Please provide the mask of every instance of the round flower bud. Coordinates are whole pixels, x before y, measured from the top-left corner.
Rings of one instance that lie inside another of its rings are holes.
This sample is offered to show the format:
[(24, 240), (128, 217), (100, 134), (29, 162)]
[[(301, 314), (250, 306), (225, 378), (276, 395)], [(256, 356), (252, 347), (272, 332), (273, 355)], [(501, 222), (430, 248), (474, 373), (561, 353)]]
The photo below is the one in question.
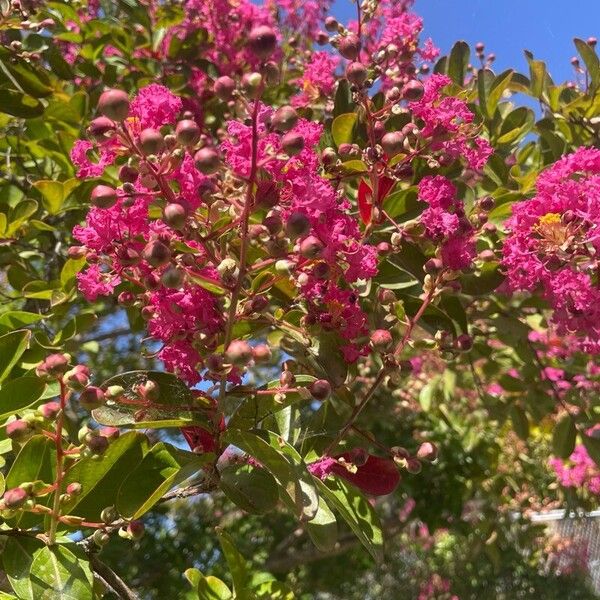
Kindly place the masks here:
[(93, 436), (88, 440), (87, 446), (92, 453), (99, 455), (104, 453), (108, 447), (109, 443), (108, 439), (102, 436), (98, 435), (99, 436)]
[(16, 441), (20, 441), (25, 439), (31, 432), (31, 428), (29, 424), (25, 420), (21, 419), (17, 419), (6, 424), (6, 431), (7, 437)]
[(275, 131), (282, 132), (286, 132), (294, 128), (298, 120), (298, 115), (296, 111), (293, 107), (286, 105), (276, 110), (271, 119), (271, 123)]
[(337, 45), (338, 50), (343, 57), (353, 61), (357, 59), (359, 55), (360, 49), (360, 42), (358, 37), (355, 33), (351, 33), (348, 35), (340, 38)]
[(253, 358), (256, 362), (267, 362), (271, 359), (272, 355), (271, 350), (269, 346), (265, 344), (259, 344), (252, 348), (252, 352)]
[(132, 292), (128, 291), (123, 291), (118, 295), (117, 300), (120, 305), (127, 307), (131, 306), (135, 303), (136, 297)]
[(13, 509), (19, 508), (24, 505), (28, 498), (28, 493), (22, 488), (18, 487), (7, 490), (4, 494), (3, 498), (3, 502), (6, 508)]
[(333, 16), (329, 16), (325, 19), (324, 26), (325, 24), (325, 29), (330, 32), (336, 32), (338, 29), (339, 24), (337, 20)]
[(172, 289), (176, 289), (182, 286), (184, 277), (183, 273), (177, 268), (173, 266), (171, 266), (163, 273), (160, 280), (163, 285), (168, 288)]
[(478, 42), (477, 44), (476, 42), (475, 48), (476, 52), (480, 54), (483, 53), (485, 48), (484, 43), (480, 42)]
[(107, 133), (114, 131), (115, 127), (114, 122), (110, 119), (104, 116), (100, 116), (92, 120), (88, 128), (88, 134), (92, 137), (102, 140)]
[(323, 46), (329, 43), (329, 37), (326, 32), (322, 31), (319, 31), (316, 36), (316, 40), (317, 44)]
[(438, 273), (442, 270), (443, 266), (443, 262), (439, 259), (435, 258), (431, 258), (424, 264), (423, 268), (425, 272), (429, 274), (434, 275)]
[(472, 349), (473, 344), (473, 340), (471, 336), (467, 334), (460, 334), (456, 340), (457, 348), (461, 351), (466, 352)]
[(260, 87), (263, 80), (262, 75), (258, 72), (253, 72), (251, 73), (247, 73), (242, 76), (241, 82), (241, 86), (244, 92), (251, 98), (255, 99), (259, 97)]
[(280, 232), (283, 226), (283, 222), (281, 218), (278, 214), (269, 215), (263, 219), (263, 224), (267, 229), (271, 235), (275, 235)]
[(273, 86), (278, 84), (280, 77), (280, 70), (277, 64), (272, 61), (270, 61), (261, 66), (261, 74), (264, 78), (267, 84)]
[(402, 152), (405, 138), (401, 132), (389, 132), (384, 135), (381, 139), (381, 144), (384, 150), (385, 154), (389, 157), (393, 157)]
[(296, 380), (295, 376), (291, 371), (287, 370), (284, 370), (280, 375), (279, 381), (280, 381), (281, 386), (286, 387), (293, 386)]
[(105, 507), (101, 512), (100, 516), (100, 520), (104, 523), (110, 524), (115, 521), (119, 518), (119, 514), (114, 506)]
[(370, 344), (373, 349), (380, 352), (388, 349), (391, 345), (393, 341), (392, 335), (388, 330), (379, 329), (372, 332), (370, 338)]
[(424, 460), (432, 461), (436, 459), (438, 454), (437, 447), (433, 443), (429, 442), (423, 442), (420, 446), (417, 452), (417, 458)]
[(127, 527), (127, 532), (133, 540), (139, 540), (144, 534), (145, 528), (143, 523), (139, 520), (134, 520), (129, 523)]
[(331, 394), (332, 389), (330, 383), (326, 380), (320, 379), (315, 381), (310, 385), (309, 390), (311, 394), (316, 400), (323, 401), (327, 399)]
[(409, 458), (407, 459), (406, 460), (406, 468), (409, 473), (414, 474), (418, 474), (423, 469), (419, 460), (415, 458)]
[(38, 411), (45, 419), (52, 420), (56, 417), (60, 410), (60, 403), (55, 401), (43, 404), (38, 407)]
[(140, 397), (144, 400), (148, 402), (157, 402), (160, 397), (160, 389), (159, 385), (155, 382), (151, 380), (148, 380), (138, 386), (137, 386), (136, 390)]
[(139, 137), (139, 145), (142, 151), (146, 155), (154, 155), (160, 153), (164, 147), (164, 139), (161, 133), (157, 129), (151, 128), (147, 128), (142, 130)]
[(491, 196), (487, 196), (481, 199), (480, 199), (478, 203), (481, 209), (487, 211), (489, 211), (493, 209), (495, 205), (495, 200)]
[(231, 77), (227, 76), (222, 76), (217, 79), (214, 84), (214, 91), (217, 97), (223, 101), (226, 102), (230, 100), (232, 96), (236, 86), (234, 81)]
[(138, 170), (128, 165), (124, 165), (119, 169), (118, 176), (119, 180), (124, 183), (134, 183), (137, 179), (139, 175)]
[(275, 51), (277, 44), (277, 38), (273, 29), (268, 26), (264, 25), (253, 28), (248, 37), (248, 44), (252, 52), (258, 57), (263, 60), (265, 60)]
[(200, 129), (196, 122), (190, 119), (185, 119), (178, 122), (176, 126), (175, 133), (177, 141), (181, 144), (186, 146), (195, 144), (199, 141), (201, 133)]
[(335, 150), (330, 147), (325, 147), (321, 153), (321, 160), (324, 166), (328, 166), (332, 165), (336, 162), (337, 158), (337, 154)]
[(181, 229), (185, 226), (187, 215), (185, 207), (177, 203), (170, 203), (163, 209), (163, 220), (171, 227), (175, 229)]
[(127, 118), (129, 111), (129, 100), (128, 95), (124, 91), (116, 89), (109, 89), (102, 93), (99, 99), (98, 106), (98, 110), (105, 116), (114, 121), (120, 122), (125, 120)]
[(50, 354), (50, 355), (36, 367), (36, 372), (37, 376), (42, 378), (47, 377), (55, 377), (64, 373), (68, 370), (69, 363), (71, 359), (70, 354), (58, 353)]
[(110, 536), (104, 531), (98, 528), (92, 535), (92, 540), (97, 546), (101, 547), (107, 544), (110, 540)]
[(279, 190), (274, 181), (270, 180), (261, 181), (257, 184), (257, 188), (255, 196), (255, 204), (262, 207), (271, 208), (275, 206), (279, 202), (280, 196)]
[(72, 496), (77, 496), (81, 493), (82, 489), (82, 485), (78, 482), (73, 482), (69, 484), (68, 484), (66, 488), (66, 493)]
[(325, 247), (321, 240), (315, 236), (309, 236), (303, 240), (300, 245), (300, 254), (305, 258), (311, 259), (319, 256)]
[(91, 204), (97, 207), (105, 209), (113, 207), (117, 201), (117, 193), (115, 189), (106, 185), (98, 185), (93, 190), (91, 194)]
[(210, 175), (215, 173), (218, 171), (220, 164), (220, 158), (218, 153), (214, 148), (206, 147), (197, 151), (194, 156), (195, 167), (202, 173), (206, 175)]
[(94, 386), (89, 386), (80, 393), (79, 400), (80, 405), (85, 409), (90, 411), (100, 407), (104, 404), (106, 400), (104, 392), (101, 388)]
[(401, 93), (403, 98), (411, 102), (419, 101), (423, 97), (424, 93), (424, 86), (420, 81), (416, 80), (412, 80), (405, 84), (402, 89)]
[(169, 263), (171, 256), (171, 252), (168, 246), (167, 246), (162, 242), (158, 240), (153, 240), (146, 245), (142, 254), (143, 258), (153, 267), (159, 267)]
[(233, 340), (229, 345), (225, 353), (225, 358), (228, 363), (241, 367), (247, 365), (253, 357), (253, 350), (249, 343), (243, 340)]
[(290, 156), (294, 156), (298, 154), (303, 150), (304, 146), (304, 137), (300, 133), (296, 132), (290, 131), (283, 136), (281, 142), (282, 148), (284, 152)]
[(589, 37), (587, 40), (588, 45), (592, 46), (590, 47), (595, 47), (597, 43), (597, 38), (595, 37)]
[(368, 74), (366, 67), (362, 63), (358, 62), (353, 62), (348, 65), (346, 72), (346, 76), (349, 82), (357, 86), (362, 86), (365, 82), (367, 80)]
[(208, 356), (205, 360), (205, 365), (209, 372), (215, 373), (219, 373), (223, 368), (223, 357), (217, 354), (213, 354)]
[(381, 288), (378, 293), (378, 299), (381, 305), (386, 306), (392, 304), (397, 300), (395, 293), (391, 289), (387, 289)]
[(293, 238), (306, 236), (309, 232), (311, 228), (311, 223), (307, 216), (301, 212), (293, 212), (289, 217), (286, 223), (286, 232), (289, 237)]

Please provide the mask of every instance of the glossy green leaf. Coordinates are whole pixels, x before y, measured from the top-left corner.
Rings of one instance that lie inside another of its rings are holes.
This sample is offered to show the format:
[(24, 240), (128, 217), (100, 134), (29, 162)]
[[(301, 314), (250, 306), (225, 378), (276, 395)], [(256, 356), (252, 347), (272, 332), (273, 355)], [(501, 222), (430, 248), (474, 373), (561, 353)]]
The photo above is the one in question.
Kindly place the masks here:
[(447, 69), (447, 75), (451, 78), (453, 82), (460, 86), (463, 85), (470, 57), (470, 49), (468, 44), (463, 41), (457, 41), (454, 45), (448, 58)]
[(8, 376), (13, 368), (19, 361), (29, 344), (31, 337), (31, 331), (27, 330), (18, 330), (7, 334), (0, 336), (0, 382), (4, 381)]
[(529, 436), (529, 422), (527, 416), (525, 412), (521, 407), (517, 405), (513, 405), (510, 411), (510, 415), (513, 427), (514, 430), (518, 437), (525, 441)]
[(45, 546), (42, 541), (32, 537), (18, 536), (8, 537), (1, 556), (4, 570), (12, 588), (21, 600), (39, 600), (34, 594), (33, 582), (30, 576), (31, 566), (33, 562), (35, 553), (40, 552)]
[(141, 461), (126, 478), (121, 485), (118, 495), (116, 505), (119, 512), (124, 517), (137, 519), (150, 510), (166, 492), (175, 487), (197, 472), (215, 457), (211, 454), (196, 454), (179, 449), (169, 444), (161, 442), (152, 447), (145, 455)]
[(352, 143), (353, 141), (354, 130), (357, 122), (357, 117), (356, 113), (348, 113), (339, 115), (335, 118), (332, 124), (332, 136), (335, 143), (338, 147), (342, 144), (347, 143)]
[(566, 415), (558, 421), (554, 428), (552, 440), (552, 446), (553, 454), (563, 459), (567, 459), (572, 453), (575, 447), (577, 432), (574, 421), (570, 415)]
[(0, 113), (5, 113), (16, 117), (27, 118), (32, 118), (42, 115), (44, 111), (44, 107), (39, 101), (32, 97), (21, 92), (10, 89), (0, 88)]
[(325, 482), (317, 481), (319, 491), (330, 506), (334, 508), (346, 522), (374, 559), (379, 563), (383, 558), (383, 538), (381, 526), (378, 515), (365, 496), (356, 488), (342, 479), (327, 479)]
[(272, 475), (264, 469), (247, 465), (231, 465), (222, 470), (220, 476), (220, 487), (227, 497), (244, 511), (254, 514), (263, 514), (269, 512), (277, 505), (279, 498), (277, 483)]
[(590, 92), (592, 93), (596, 91), (600, 84), (600, 61), (596, 53), (595, 49), (582, 39), (575, 38), (574, 43), (585, 64), (589, 77)]
[(334, 514), (330, 509), (322, 496), (320, 496), (318, 510), (314, 518), (307, 523), (307, 531), (311, 539), (317, 548), (323, 552), (327, 552), (334, 548), (337, 541), (338, 528), (336, 518)]
[(0, 386), (0, 418), (5, 418), (33, 404), (42, 397), (46, 388), (46, 384), (38, 378), (26, 376), (7, 381)]
[(583, 444), (589, 455), (596, 464), (600, 466), (600, 439), (586, 434), (581, 434), (581, 437)]
[(217, 533), (223, 552), (233, 579), (234, 592), (236, 600), (251, 600), (251, 595), (248, 588), (250, 581), (250, 575), (245, 560), (235, 546), (231, 536), (218, 527)]

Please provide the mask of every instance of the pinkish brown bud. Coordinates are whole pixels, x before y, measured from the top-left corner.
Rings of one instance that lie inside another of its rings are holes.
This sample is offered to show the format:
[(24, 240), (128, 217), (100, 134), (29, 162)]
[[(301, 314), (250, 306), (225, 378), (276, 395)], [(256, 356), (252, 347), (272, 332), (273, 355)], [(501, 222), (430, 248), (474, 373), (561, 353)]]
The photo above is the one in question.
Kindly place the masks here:
[(7, 490), (4, 494), (3, 498), (3, 502), (6, 508), (13, 509), (19, 508), (24, 505), (28, 498), (28, 493), (22, 488), (18, 487)]
[(379, 329), (372, 332), (370, 338), (370, 342), (371, 346), (374, 350), (379, 352), (387, 350), (391, 345), (393, 341), (392, 335), (388, 330)]
[(225, 358), (228, 363), (241, 367), (248, 364), (253, 356), (252, 347), (245, 340), (233, 340), (229, 345), (225, 353)]
[(148, 128), (141, 131), (139, 138), (139, 145), (142, 151), (145, 155), (158, 154), (164, 147), (164, 139), (161, 133), (156, 129), (152, 128)]
[(310, 235), (301, 242), (300, 247), (300, 254), (305, 258), (310, 259), (317, 258), (322, 252), (325, 246), (321, 240), (315, 236)]
[(57, 402), (48, 402), (38, 407), (39, 412), (45, 419), (52, 420), (56, 417), (60, 410), (60, 404)]
[(6, 424), (6, 433), (8, 438), (18, 441), (25, 439), (31, 433), (31, 429), (29, 424), (25, 420), (21, 419), (17, 419)]
[(122, 165), (119, 170), (118, 175), (119, 180), (124, 183), (134, 183), (137, 179), (140, 173), (135, 169), (127, 165)]
[(136, 387), (136, 391), (142, 399), (148, 402), (157, 402), (160, 397), (160, 389), (159, 385), (155, 382), (151, 380), (148, 380)]
[(301, 212), (293, 212), (289, 217), (286, 223), (286, 233), (292, 238), (302, 237), (308, 234), (311, 228), (311, 223), (307, 216)]
[(281, 143), (283, 151), (290, 156), (294, 156), (298, 154), (303, 150), (304, 146), (304, 137), (298, 132), (291, 131), (282, 136)]
[(104, 392), (101, 388), (94, 386), (89, 386), (80, 393), (79, 400), (80, 405), (85, 409), (90, 411), (98, 408), (104, 404), (106, 400)]
[(368, 73), (366, 67), (360, 62), (353, 62), (348, 65), (346, 72), (346, 76), (349, 82), (359, 87), (363, 85), (367, 79)]
[(108, 209), (115, 205), (118, 197), (115, 189), (106, 185), (98, 185), (93, 190), (91, 194), (91, 204), (99, 208)]
[(98, 104), (98, 110), (108, 118), (118, 122), (124, 121), (127, 117), (129, 112), (129, 100), (128, 96), (124, 91), (116, 89), (109, 89), (101, 94)]
[(436, 459), (438, 454), (437, 447), (433, 443), (429, 442), (423, 442), (420, 446), (417, 452), (417, 458), (423, 460), (432, 461)]
[(221, 161), (218, 152), (213, 148), (208, 147), (198, 150), (194, 156), (195, 167), (202, 173), (206, 175), (210, 175), (215, 173), (218, 171)]
[(196, 122), (190, 119), (185, 119), (178, 122), (176, 126), (175, 133), (178, 142), (183, 145), (188, 146), (196, 144), (200, 140), (201, 131)]
[(457, 337), (456, 344), (459, 350), (465, 352), (469, 351), (473, 345), (473, 340), (471, 336), (467, 334), (462, 334)]
[(248, 43), (250, 48), (255, 55), (264, 61), (271, 56), (275, 50), (277, 45), (277, 38), (273, 29), (268, 26), (264, 25), (253, 28), (248, 37)]
[(107, 438), (99, 435), (91, 436), (90, 437), (86, 444), (90, 451), (94, 454), (100, 455), (104, 453), (109, 446), (109, 442)]
[(181, 229), (186, 225), (187, 211), (183, 205), (176, 203), (168, 203), (163, 212), (163, 220), (171, 227), (175, 229)]
[(77, 496), (81, 493), (82, 489), (82, 485), (78, 482), (73, 482), (69, 484), (68, 484), (66, 488), (66, 493), (70, 495), (71, 496)]
[(332, 389), (330, 383), (326, 380), (320, 379), (315, 381), (310, 385), (309, 390), (311, 394), (316, 400), (323, 401), (327, 399), (331, 394)]
[(384, 134), (381, 140), (381, 144), (384, 150), (385, 154), (389, 157), (393, 157), (402, 152), (405, 138), (401, 132), (391, 132)]
[(133, 540), (138, 540), (142, 538), (144, 534), (145, 530), (144, 524), (139, 520), (134, 520), (129, 523), (127, 527), (127, 532)]
[(103, 140), (107, 133), (112, 133), (115, 128), (115, 123), (111, 120), (103, 115), (92, 120), (88, 128), (89, 135), (97, 139)]
[(102, 427), (99, 431), (102, 436), (106, 438), (110, 441), (116, 440), (120, 435), (120, 430), (116, 427), (105, 426), (107, 427)]
[(160, 280), (163, 285), (168, 288), (173, 289), (178, 289), (183, 283), (184, 279), (184, 275), (182, 271), (175, 266), (171, 266), (162, 274)]
[(414, 474), (419, 474), (422, 469), (421, 463), (418, 459), (414, 458), (408, 458), (406, 461), (406, 468), (409, 473)]
[(218, 98), (225, 102), (230, 100), (235, 90), (235, 83), (233, 79), (227, 76), (222, 76), (217, 79), (214, 84), (214, 91)]
[(64, 378), (65, 383), (73, 390), (80, 390), (87, 386), (89, 381), (89, 370), (86, 366), (82, 365), (77, 365), (65, 373)]
[(171, 256), (171, 252), (168, 246), (158, 240), (153, 240), (146, 245), (142, 254), (143, 258), (153, 267), (159, 267), (169, 263)]
[(298, 115), (295, 109), (288, 105), (287, 106), (283, 106), (276, 110), (271, 119), (271, 123), (274, 130), (283, 133), (289, 131), (294, 128), (298, 120)]
[(424, 86), (420, 81), (416, 80), (412, 80), (403, 86), (401, 94), (403, 98), (411, 102), (415, 102), (420, 100), (424, 94)]
[(36, 373), (40, 378), (55, 377), (64, 373), (68, 370), (69, 362), (71, 358), (68, 354), (56, 353), (50, 355), (36, 367)]
[(360, 47), (360, 42), (358, 37), (355, 33), (351, 33), (348, 35), (340, 38), (337, 47), (341, 55), (345, 58), (353, 61), (357, 59), (359, 55)]
[(253, 358), (256, 362), (267, 362), (271, 359), (272, 355), (271, 350), (269, 346), (265, 344), (259, 344), (252, 348), (252, 352)]

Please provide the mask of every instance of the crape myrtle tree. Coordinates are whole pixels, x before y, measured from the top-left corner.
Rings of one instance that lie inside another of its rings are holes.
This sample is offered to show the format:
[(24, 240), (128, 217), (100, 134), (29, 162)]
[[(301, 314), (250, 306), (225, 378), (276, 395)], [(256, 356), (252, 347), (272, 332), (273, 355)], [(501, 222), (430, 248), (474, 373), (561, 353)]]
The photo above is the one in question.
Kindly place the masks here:
[(328, 0), (0, 1), (0, 98), (0, 322), (1, 598), (136, 598), (243, 599), (266, 598), (593, 598), (587, 579), (585, 543), (548, 536), (527, 519), (531, 512), (552, 508), (592, 509), (600, 490), (599, 384), (600, 372), (600, 66), (595, 39), (576, 39), (572, 82), (554, 83), (543, 62), (526, 51), (529, 73), (496, 72), (484, 46), (457, 42), (446, 57), (421, 36), (422, 23), (409, 0), (357, 0), (353, 22), (338, 23)]

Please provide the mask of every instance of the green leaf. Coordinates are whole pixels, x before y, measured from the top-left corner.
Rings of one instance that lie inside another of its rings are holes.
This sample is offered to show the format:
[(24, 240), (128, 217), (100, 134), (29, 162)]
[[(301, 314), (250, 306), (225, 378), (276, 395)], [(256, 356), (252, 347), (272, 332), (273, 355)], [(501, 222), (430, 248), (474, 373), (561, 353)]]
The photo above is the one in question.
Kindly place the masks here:
[(589, 455), (596, 464), (600, 466), (600, 438), (593, 437), (586, 434), (582, 432), (581, 437), (583, 444)]
[(13, 368), (17, 363), (27, 348), (32, 335), (30, 330), (19, 330), (0, 336), (0, 382), (2, 382), (10, 373)]
[(600, 82), (600, 61), (596, 53), (595, 49), (586, 42), (575, 37), (574, 43), (586, 66), (589, 75), (590, 87), (590, 93), (594, 93), (598, 89)]
[(41, 115), (44, 111), (44, 106), (36, 99), (17, 91), (5, 88), (0, 88), (0, 113), (4, 113), (21, 118), (33, 118)]
[(488, 114), (492, 117), (496, 110), (497, 105), (503, 96), (504, 92), (508, 89), (511, 82), (514, 71), (510, 69), (505, 71), (496, 77), (490, 89), (486, 104)]
[(552, 446), (553, 454), (563, 459), (569, 458), (573, 451), (575, 446), (577, 433), (574, 421), (570, 415), (566, 415), (555, 425), (552, 440)]
[(8, 311), (0, 316), (0, 328), (12, 329), (17, 329), (40, 321), (44, 319), (44, 315), (23, 311)]
[(364, 495), (356, 487), (336, 477), (323, 482), (317, 480), (318, 489), (328, 503), (336, 509), (371, 555), (377, 562), (381, 562), (383, 558), (383, 538), (380, 521), (374, 509)]
[(307, 531), (311, 539), (317, 548), (323, 552), (327, 552), (334, 548), (337, 541), (338, 530), (337, 523), (334, 513), (330, 509), (322, 496), (320, 496), (318, 510), (314, 518), (307, 523)]
[(79, 184), (78, 179), (71, 179), (64, 182), (48, 180), (41, 180), (37, 181), (32, 185), (39, 191), (42, 196), (42, 202), (46, 210), (52, 215), (60, 213), (67, 198), (70, 194)]
[(517, 405), (513, 405), (510, 411), (510, 415), (514, 430), (518, 437), (523, 440), (527, 439), (529, 435), (529, 422), (527, 416), (525, 412), (521, 407)]
[(352, 143), (357, 117), (356, 113), (346, 113), (338, 116), (333, 120), (332, 127), (332, 137), (337, 147), (344, 143)]
[(198, 595), (198, 600), (233, 600), (233, 595), (225, 583), (221, 580), (213, 576), (204, 576), (198, 569), (190, 568), (185, 571), (185, 575), (188, 580)]
[(456, 42), (451, 51), (448, 59), (447, 68), (447, 75), (451, 78), (453, 82), (462, 87), (463, 85), (470, 57), (470, 49), (468, 44), (463, 41)]
[(3, 419), (33, 404), (42, 397), (46, 388), (46, 384), (38, 378), (27, 376), (7, 381), (0, 386), (0, 419)]
[(44, 53), (45, 56), (54, 74), (61, 79), (66, 80), (72, 80), (75, 76), (71, 65), (64, 59), (61, 51), (53, 44), (51, 44)]
[(101, 512), (105, 507), (115, 505), (120, 488), (123, 482), (142, 460), (147, 449), (148, 443), (146, 436), (136, 432), (129, 432), (122, 435), (110, 444), (107, 450), (98, 458), (86, 458), (76, 463), (73, 468), (69, 470), (65, 479), (65, 487), (72, 482), (79, 482), (82, 487), (82, 492), (63, 507), (66, 513), (84, 517), (93, 520), (98, 520)]
[(22, 59), (17, 59), (17, 61), (12, 61), (10, 56), (7, 56), (6, 50), (2, 49), (1, 55), (4, 60), (0, 60), (0, 68), (6, 73), (8, 70), (9, 79), (19, 87), (20, 91), (35, 98), (40, 98), (48, 96), (52, 94), (52, 89), (47, 73)]
[(316, 359), (334, 388), (336, 388), (343, 384), (347, 376), (348, 369), (347, 364), (340, 349), (342, 344), (341, 338), (335, 333), (326, 332), (319, 335), (314, 341), (318, 346), (316, 349)]
[(507, 144), (516, 142), (526, 135), (533, 127), (535, 122), (535, 115), (533, 111), (526, 107), (519, 107), (508, 114), (501, 125), (499, 136), (496, 140), (498, 144)]
[(2, 554), (3, 567), (12, 588), (21, 600), (37, 600), (34, 592), (32, 580), (30, 577), (30, 571), (34, 558), (34, 554), (41, 551), (45, 546), (42, 541), (32, 537), (16, 536), (7, 538)]
[(253, 588), (253, 592), (258, 599), (271, 600), (294, 600), (295, 597), (293, 593), (287, 585), (277, 580), (273, 579), (268, 581), (263, 581)]
[(49, 600), (93, 600), (93, 576), (88, 563), (82, 557), (81, 553), (74, 544), (69, 545), (62, 545), (46, 546), (35, 552), (31, 568), (31, 578), (36, 598), (41, 598)]
[(244, 511), (254, 514), (263, 514), (269, 512), (277, 505), (279, 498), (277, 483), (272, 475), (267, 470), (247, 465), (231, 465), (222, 470), (220, 476), (220, 487), (227, 497)]
[(530, 69), (530, 91), (533, 96), (540, 99), (546, 90), (548, 78), (546, 64), (542, 61), (536, 60), (535, 61), (530, 53), (526, 52), (526, 56), (528, 60)]
[(152, 447), (142, 460), (127, 477), (120, 487), (116, 505), (119, 512), (124, 517), (137, 519), (150, 510), (160, 499), (164, 494), (196, 473), (215, 457), (208, 453), (200, 455), (178, 449), (171, 445), (161, 442)]
[(67, 291), (68, 291), (74, 287), (77, 273), (79, 273), (86, 263), (85, 257), (77, 259), (68, 259), (65, 263), (60, 274), (60, 280), (62, 288)]
[(282, 498), (286, 503), (299, 517), (309, 520), (316, 515), (318, 508), (318, 497), (313, 479), (297, 451), (276, 434), (266, 431), (238, 431), (229, 429), (225, 435), (226, 442), (239, 448), (253, 457), (274, 476), (282, 491)]
[(231, 537), (224, 531), (221, 528), (217, 528), (217, 533), (221, 546), (232, 576), (235, 596), (236, 600), (250, 600), (251, 596), (248, 589), (249, 579), (249, 573), (246, 565), (246, 561), (236, 548)]
[[(116, 376), (103, 383), (102, 388), (114, 385), (124, 387), (124, 402), (110, 401), (100, 408), (91, 412), (94, 418), (99, 424), (111, 426), (139, 428), (178, 427), (195, 424), (204, 425), (209, 424), (208, 410), (212, 407), (209, 402), (200, 398), (196, 398), (185, 383), (172, 374), (158, 371), (140, 371), (127, 372)], [(159, 398), (148, 407), (135, 391), (137, 386), (149, 380), (156, 383), (159, 389)]]
[(333, 116), (336, 117), (343, 114), (352, 112), (355, 106), (353, 102), (351, 89), (349, 83), (346, 79), (339, 79), (335, 96)]

